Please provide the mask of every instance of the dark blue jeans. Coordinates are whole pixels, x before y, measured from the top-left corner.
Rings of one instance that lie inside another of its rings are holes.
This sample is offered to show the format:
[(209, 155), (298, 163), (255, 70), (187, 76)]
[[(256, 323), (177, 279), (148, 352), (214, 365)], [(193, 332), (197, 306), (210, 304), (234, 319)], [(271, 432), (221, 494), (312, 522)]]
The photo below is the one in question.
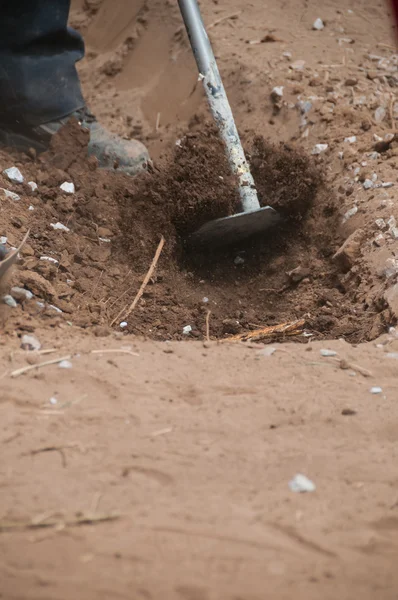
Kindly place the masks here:
[(67, 26), (70, 4), (70, 0), (0, 0), (0, 122), (6, 123), (11, 127), (13, 123), (33, 125), (37, 125), (66, 116), (84, 105), (75, 63), (84, 56), (84, 43), (81, 35)]

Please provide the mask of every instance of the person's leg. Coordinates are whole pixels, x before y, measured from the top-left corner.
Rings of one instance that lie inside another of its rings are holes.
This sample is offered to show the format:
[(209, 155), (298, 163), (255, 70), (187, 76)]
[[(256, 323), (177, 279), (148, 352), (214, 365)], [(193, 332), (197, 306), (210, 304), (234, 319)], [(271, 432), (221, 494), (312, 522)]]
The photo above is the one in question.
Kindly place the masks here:
[(70, 0), (0, 0), (0, 121), (11, 125), (13, 121), (22, 122), (34, 126), (61, 118), (84, 106), (79, 80), (74, 63), (84, 57), (84, 41), (78, 33), (67, 26), (70, 4)]
[(133, 176), (146, 167), (149, 157), (145, 146), (136, 140), (125, 140), (111, 133), (101, 126), (85, 106), (75, 65), (84, 55), (84, 43), (80, 34), (67, 26), (70, 4), (70, 0), (0, 0), (0, 143), (24, 151), (33, 148), (39, 152), (47, 149), (54, 134), (73, 117), (77, 118), (81, 125), (90, 131), (88, 154), (96, 156), (100, 168), (112, 170), (116, 164), (120, 170)]

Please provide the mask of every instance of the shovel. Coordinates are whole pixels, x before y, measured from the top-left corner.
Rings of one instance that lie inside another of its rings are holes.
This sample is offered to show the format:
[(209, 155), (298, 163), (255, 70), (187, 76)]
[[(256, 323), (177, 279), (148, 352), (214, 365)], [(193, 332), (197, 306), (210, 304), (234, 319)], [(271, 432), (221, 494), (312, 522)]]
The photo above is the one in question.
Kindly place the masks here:
[(273, 226), (280, 220), (279, 214), (270, 206), (261, 207), (259, 202), (256, 188), (242, 146), (212, 48), (199, 9), (197, 0), (178, 0), (179, 6), (199, 72), (199, 79), (202, 80), (211, 111), (221, 138), (225, 144), (226, 153), (232, 173), (237, 176), (241, 206), (241, 211), (233, 215), (208, 222), (190, 236), (190, 242), (196, 245), (224, 245), (240, 241), (250, 236), (261, 233)]

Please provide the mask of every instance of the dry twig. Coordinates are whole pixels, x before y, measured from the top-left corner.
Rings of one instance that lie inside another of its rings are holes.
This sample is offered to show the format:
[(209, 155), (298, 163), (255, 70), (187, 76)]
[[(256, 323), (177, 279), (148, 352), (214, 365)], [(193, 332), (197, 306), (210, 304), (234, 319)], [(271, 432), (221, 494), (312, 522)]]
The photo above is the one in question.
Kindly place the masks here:
[(227, 20), (232, 19), (236, 19), (242, 12), (243, 11), (240, 11), (233, 13), (220, 18), (208, 25), (207, 29), (209, 30), (221, 23)]
[(15, 378), (32, 370), (41, 368), (47, 366), (57, 364), (63, 361), (69, 360), (73, 357), (70, 355), (66, 356), (36, 364), (27, 366), (16, 370), (10, 373), (11, 378)]
[(123, 308), (113, 320), (110, 325), (113, 326), (118, 319), (125, 313), (125, 317), (126, 319), (135, 308), (143, 294), (144, 291), (152, 276), (157, 264), (164, 245), (165, 241), (164, 237), (162, 236), (151, 264), (142, 284), (133, 301), (126, 313), (125, 312), (127, 306)]
[(210, 320), (211, 312), (212, 311), (208, 310), (206, 316), (206, 339), (209, 343), (210, 341)]
[(305, 320), (303, 319), (281, 324), (274, 326), (270, 326), (236, 335), (221, 341), (226, 342), (258, 341), (271, 338), (277, 336), (291, 336), (300, 335), (303, 331), (305, 324)]
[(40, 518), (39, 520), (34, 518), (30, 521), (23, 522), (0, 520), (0, 532), (15, 531), (24, 531), (32, 529), (49, 528), (54, 528), (62, 526), (69, 527), (84, 525), (89, 525), (101, 522), (112, 521), (119, 519), (120, 515), (115, 513), (107, 514), (89, 514), (79, 513), (75, 516), (67, 519), (58, 519)]

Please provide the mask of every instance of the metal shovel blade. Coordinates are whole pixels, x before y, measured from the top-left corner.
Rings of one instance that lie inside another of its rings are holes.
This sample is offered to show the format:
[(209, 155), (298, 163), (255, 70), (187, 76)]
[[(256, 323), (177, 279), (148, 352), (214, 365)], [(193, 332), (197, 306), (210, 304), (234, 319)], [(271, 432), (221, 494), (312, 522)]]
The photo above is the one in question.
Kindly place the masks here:
[(231, 216), (217, 219), (207, 223), (200, 228), (189, 237), (188, 242), (193, 245), (200, 246), (211, 244), (212, 247), (219, 246), (224, 246), (241, 241), (247, 238), (265, 231), (269, 228), (277, 224), (281, 219), (280, 215), (270, 205), (256, 210), (238, 213)]

